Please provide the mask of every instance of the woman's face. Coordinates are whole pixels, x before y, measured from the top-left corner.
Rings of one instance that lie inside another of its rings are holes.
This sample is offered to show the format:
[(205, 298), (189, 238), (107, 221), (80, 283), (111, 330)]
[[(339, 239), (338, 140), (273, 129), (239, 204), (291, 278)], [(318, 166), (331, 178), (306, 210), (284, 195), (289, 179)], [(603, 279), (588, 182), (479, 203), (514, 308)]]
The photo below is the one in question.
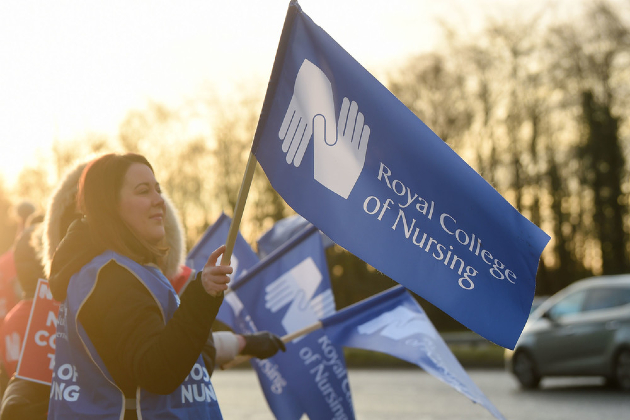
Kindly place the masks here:
[(120, 193), (119, 214), (126, 223), (135, 233), (139, 237), (153, 244), (158, 243), (165, 236), (164, 219), (166, 210), (160, 187), (149, 167), (140, 163), (133, 163), (128, 169), (125, 175)]

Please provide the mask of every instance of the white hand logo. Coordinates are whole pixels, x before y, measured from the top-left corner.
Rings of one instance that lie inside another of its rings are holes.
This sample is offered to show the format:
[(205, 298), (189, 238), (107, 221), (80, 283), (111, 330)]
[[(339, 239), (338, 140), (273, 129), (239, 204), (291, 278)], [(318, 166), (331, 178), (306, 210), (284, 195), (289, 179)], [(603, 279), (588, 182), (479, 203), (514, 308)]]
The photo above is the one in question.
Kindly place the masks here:
[(394, 340), (398, 340), (420, 333), (426, 334), (434, 338), (436, 335), (435, 330), (426, 315), (422, 315), (412, 311), (404, 307), (398, 307), (395, 309), (385, 313), (374, 319), (359, 326), (357, 329), (360, 334), (373, 334), (382, 328), (380, 335), (390, 338)]
[[(282, 151), (286, 153), (286, 162), (297, 167), (300, 165), (313, 132), (313, 118), (317, 115), (322, 115), (324, 119), (334, 122), (335, 118), (332, 86), (326, 75), (316, 66), (308, 60), (304, 60), (296, 78), (293, 95), (279, 131), (279, 138), (283, 140)], [(331, 134), (335, 132), (333, 123)]]
[(370, 127), (364, 124), (364, 116), (358, 109), (356, 102), (350, 103), (349, 99), (344, 97), (340, 112), (336, 135), (330, 135), (324, 116), (316, 115), (314, 119), (314, 175), (316, 180), (332, 191), (347, 199), (355, 184), (364, 166), (367, 147), (370, 134)]
[(285, 306), (290, 305), (282, 321), (283, 326), (288, 334), (314, 323), (319, 319), (335, 312), (334, 299), (331, 288), (314, 297), (315, 292), (322, 280), (322, 276), (313, 260), (309, 257), (268, 285), (265, 289), (265, 307), (273, 313), (277, 312)]
[(299, 167), (311, 137), (314, 136), (314, 178), (328, 189), (347, 199), (363, 168), (370, 134), (370, 127), (364, 124), (364, 116), (358, 109), (357, 103), (344, 98), (342, 104), (338, 122), (335, 123), (333, 95), (330, 81), (320, 69), (308, 60), (304, 60), (296, 78), (293, 95), (279, 132), (279, 138), (283, 140), (282, 149), (286, 154), (286, 162)]

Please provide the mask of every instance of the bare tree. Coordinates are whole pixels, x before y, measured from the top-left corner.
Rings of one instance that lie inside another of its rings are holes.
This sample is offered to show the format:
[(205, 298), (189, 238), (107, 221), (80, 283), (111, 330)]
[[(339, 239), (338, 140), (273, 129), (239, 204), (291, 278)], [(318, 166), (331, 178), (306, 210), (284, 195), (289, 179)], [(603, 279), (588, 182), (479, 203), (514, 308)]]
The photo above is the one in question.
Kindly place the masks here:
[(630, 51), (630, 30), (628, 24), (622, 20), (619, 13), (607, 2), (593, 2), (587, 10), (583, 24), (579, 28), (568, 24), (555, 26), (551, 32), (550, 45), (556, 53), (555, 72), (557, 84), (565, 89), (566, 107), (574, 109), (581, 115), (578, 128), (580, 134), (575, 145), (575, 155), (579, 162), (580, 193), (588, 198), (587, 206), (579, 223), (585, 232), (599, 244), (599, 254), (602, 272), (609, 274), (627, 272), (630, 267), (628, 256), (627, 194), (623, 190), (622, 185), (627, 176), (627, 169), (618, 128), (628, 113), (623, 106), (626, 101), (621, 94), (629, 82), (626, 68)]
[[(224, 103), (216, 109), (216, 120), (214, 133), (215, 147), (213, 151), (214, 162), (213, 167), (219, 176), (215, 179), (215, 189), (217, 200), (229, 209), (223, 210), (228, 214), (232, 214), (241, 185), (260, 111), (260, 99), (247, 95), (242, 95), (236, 104)], [(284, 201), (273, 189), (261, 168), (257, 167), (250, 190), (241, 230), (245, 236), (253, 239), (272, 226), (274, 222), (286, 216), (289, 208)]]
[(472, 112), (466, 99), (465, 78), (463, 74), (452, 69), (449, 61), (444, 55), (437, 53), (429, 53), (411, 58), (404, 68), (395, 75), (390, 77), (389, 90), (395, 95), (445, 142), (455, 141), (462, 132), (468, 129), (472, 121)]

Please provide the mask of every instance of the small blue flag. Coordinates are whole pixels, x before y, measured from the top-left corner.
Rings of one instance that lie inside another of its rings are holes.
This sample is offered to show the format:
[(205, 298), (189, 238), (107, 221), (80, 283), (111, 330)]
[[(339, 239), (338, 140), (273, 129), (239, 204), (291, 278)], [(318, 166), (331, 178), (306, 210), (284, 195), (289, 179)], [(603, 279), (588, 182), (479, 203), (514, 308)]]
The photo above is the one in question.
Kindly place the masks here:
[(495, 418), (504, 420), (503, 416), (474, 383), (450, 350), (415, 299), (401, 286), (397, 286), (344, 309), (328, 317), (321, 320), (325, 333), (332, 342), (342, 346), (365, 349), (385, 353), (417, 365), (435, 377), (454, 388), (474, 402), (484, 406)]
[(293, 209), (320, 229), (335, 242), (391, 278), (429, 301), (469, 328), (501, 346), (514, 348), (528, 317), (534, 295), (536, 274), (541, 253), (550, 237), (525, 218), (446, 144), (303, 12), (297, 2), (291, 2), (288, 11), (252, 149), (274, 188)]
[[(299, 233), (311, 223), (298, 214), (297, 214), (285, 218), (278, 221), (257, 240), (258, 255), (260, 258), (264, 258)], [(326, 248), (335, 244), (325, 235), (323, 233), (322, 236), (323, 246)]]
[[(231, 218), (222, 213), (215, 223), (209, 227), (201, 238), (197, 243), (190, 251), (187, 256), (187, 266), (197, 271), (201, 271), (211, 253), (226, 242), (231, 221)], [(232, 280), (229, 285), (232, 285), (236, 279), (244, 274), (250, 268), (259, 262), (259, 258), (239, 232), (236, 239), (233, 252), (231, 258), (231, 265), (234, 270), (231, 276)], [(220, 308), (216, 318), (230, 327), (239, 334), (238, 325), (234, 317), (242, 310), (242, 306), (235, 296), (227, 293), (224, 299), (224, 303)]]
[[(311, 225), (259, 263), (243, 276), (236, 280), (229, 295), (235, 294), (244, 307), (238, 318), (242, 332), (266, 330), (280, 336), (284, 336), (302, 329), (335, 312), (335, 306), (321, 236), (316, 228)], [(326, 419), (354, 419), (347, 369), (342, 347), (331, 342), (322, 329), (300, 337), (287, 344), (286, 351), (264, 360), (252, 359), (252, 366), (256, 369), (260, 383), (269, 405), (276, 418), (282, 420), (299, 420), (305, 413), (311, 420)]]

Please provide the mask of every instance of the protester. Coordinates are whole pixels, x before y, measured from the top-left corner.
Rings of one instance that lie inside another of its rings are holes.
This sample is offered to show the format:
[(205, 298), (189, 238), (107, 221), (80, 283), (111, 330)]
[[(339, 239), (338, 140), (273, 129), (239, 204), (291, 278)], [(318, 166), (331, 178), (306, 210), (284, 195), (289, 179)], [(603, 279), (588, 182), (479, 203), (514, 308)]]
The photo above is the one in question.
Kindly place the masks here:
[[(15, 241), (12, 247), (0, 256), (0, 323), (7, 314), (20, 299), (20, 294), (19, 287), (17, 283), (17, 276), (14, 259), (14, 251)], [(17, 224), (15, 240), (17, 240), (27, 225), (29, 219), (35, 211), (35, 206), (28, 201), (22, 201), (15, 206), (14, 210), (17, 216)]]
[[(90, 159), (84, 160), (77, 163), (68, 171), (51, 196), (44, 223), (43, 248), (43, 261), (45, 272), (50, 272), (50, 266), (55, 252), (71, 223), (81, 217), (76, 204), (77, 187), (83, 170)], [(211, 375), (215, 366), (221, 366), (229, 361), (239, 354), (249, 355), (260, 359), (271, 357), (279, 350), (285, 351), (284, 343), (277, 336), (265, 331), (250, 335), (241, 335), (226, 331), (211, 334), (204, 354), (207, 367)], [(168, 197), (163, 194), (166, 207), (166, 212), (164, 222), (166, 241), (170, 249), (167, 257), (166, 269), (164, 273), (175, 288), (176, 292), (180, 293), (193, 273), (191, 269), (183, 265), (186, 257), (183, 230), (178, 213)]]
[[(35, 216), (30, 219), (28, 226), (23, 232), (15, 244), (14, 257), (18, 280), (23, 293), (22, 298), (7, 315), (0, 329), (0, 359), (3, 382), (11, 378), (2, 397), (2, 402), (0, 406), (0, 420), (45, 419), (48, 406), (48, 396), (50, 392), (50, 386), (14, 377), (10, 378), (15, 372), (20, 354), (21, 345), (23, 341), (38, 280), (44, 276), (39, 253), (41, 249), (41, 226), (42, 216)], [(43, 369), (47, 369), (48, 359), (39, 364)], [(26, 363), (37, 365), (37, 361), (22, 361)]]
[(232, 268), (215, 264), (224, 248), (220, 248), (211, 254), (205, 267), (187, 287), (180, 300), (164, 275), (170, 271), (165, 226), (167, 209), (152, 167), (144, 157), (134, 154), (108, 154), (94, 160), (85, 167), (79, 182), (77, 202), (83, 218), (74, 221), (57, 249), (50, 265), (49, 281), (53, 297), (62, 303), (58, 318), (55, 363), (48, 419), (124, 418), (129, 419), (161, 417), (220, 419), (221, 412), (201, 354), (209, 336), (212, 324), (223, 298)]
[[(25, 332), (38, 279), (43, 277), (43, 268), (36, 250), (31, 242), (37, 241), (37, 237), (34, 233), (39, 226), (33, 225), (24, 230), (22, 234), (15, 243), (14, 258), (18, 282), (22, 292), (22, 299), (9, 311), (0, 327), (0, 368), (7, 378), (11, 377), (15, 371), (17, 364), (24, 332)], [(41, 222), (40, 218), (37, 223)]]
[[(83, 162), (79, 164), (69, 172), (51, 197), (44, 225), (44, 243), (43, 262), (49, 270), (56, 249), (71, 223), (82, 217), (76, 208), (77, 183), (87, 163)], [(284, 345), (278, 337), (267, 332), (261, 332), (251, 335), (237, 335), (230, 332), (219, 332), (211, 334), (204, 347), (203, 358), (210, 377), (215, 365), (220, 365), (232, 359), (238, 354), (245, 354), (260, 358), (272, 357), (278, 350), (286, 351)], [(15, 419), (46, 419), (49, 397), (51, 391), (50, 386), (15, 377), (11, 379), (0, 409), (0, 420)], [(165, 270), (176, 289), (183, 287), (194, 273), (185, 266), (177, 267), (184, 259), (182, 230), (176, 212), (166, 197), (162, 197), (166, 208), (164, 226), (168, 244), (171, 249), (168, 254), (179, 258), (168, 258)], [(136, 413), (125, 412), (125, 418), (136, 418)]]
[(5, 316), (19, 300), (19, 296), (17, 292), (17, 275), (14, 260), (14, 249), (13, 246), (0, 256), (0, 324)]

